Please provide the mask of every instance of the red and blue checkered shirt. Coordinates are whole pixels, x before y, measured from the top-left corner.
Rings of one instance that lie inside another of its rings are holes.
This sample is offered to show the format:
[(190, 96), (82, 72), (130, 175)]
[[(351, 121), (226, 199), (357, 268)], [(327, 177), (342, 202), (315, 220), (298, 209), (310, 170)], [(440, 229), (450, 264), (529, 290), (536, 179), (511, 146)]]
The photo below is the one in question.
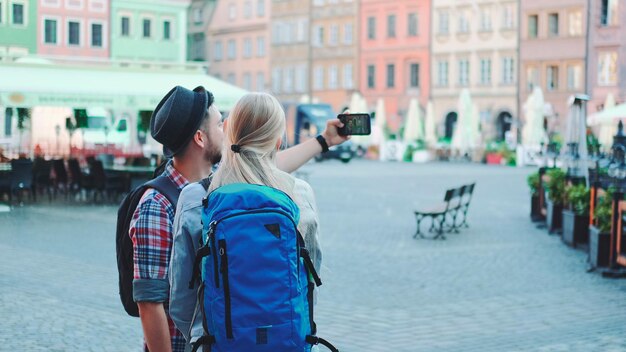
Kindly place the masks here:
[[(133, 241), (134, 263), (134, 297), (136, 302), (163, 302), (168, 321), (173, 352), (183, 352), (185, 345), (184, 337), (176, 328), (169, 315), (169, 292), (168, 271), (173, 241), (173, 225), (175, 209), (172, 203), (161, 193), (153, 189), (148, 189), (141, 198), (130, 224), (129, 235)], [(189, 183), (185, 178), (170, 162), (163, 173), (181, 190)]]

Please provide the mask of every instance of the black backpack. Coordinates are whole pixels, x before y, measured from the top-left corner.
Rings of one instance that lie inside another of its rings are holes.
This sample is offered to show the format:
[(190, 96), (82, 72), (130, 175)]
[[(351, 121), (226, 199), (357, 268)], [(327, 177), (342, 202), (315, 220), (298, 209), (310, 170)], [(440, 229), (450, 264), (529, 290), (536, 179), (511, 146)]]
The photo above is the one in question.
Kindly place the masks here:
[[(152, 188), (157, 190), (168, 199), (175, 209), (180, 195), (180, 191), (176, 185), (165, 175), (160, 175), (154, 179), (136, 188), (127, 195), (123, 200), (118, 210), (116, 238), (116, 250), (119, 279), (119, 291), (121, 300), (125, 310), (130, 316), (139, 317), (138, 305), (133, 301), (133, 278), (134, 274), (133, 245), (129, 233), (130, 222), (142, 197), (146, 190)], [(207, 178), (200, 182), (205, 189), (208, 189), (211, 179)]]

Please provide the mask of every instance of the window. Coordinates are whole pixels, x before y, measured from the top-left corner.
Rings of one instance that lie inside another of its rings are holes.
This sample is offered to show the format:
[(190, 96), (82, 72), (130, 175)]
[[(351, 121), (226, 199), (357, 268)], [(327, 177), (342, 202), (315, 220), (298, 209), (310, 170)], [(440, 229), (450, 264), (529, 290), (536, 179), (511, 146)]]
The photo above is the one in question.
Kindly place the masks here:
[(258, 74), (257, 72), (256, 83), (256, 91), (263, 92), (261, 91), (265, 91), (265, 77), (263, 72), (259, 72)]
[(528, 17), (528, 37), (531, 38), (537, 38), (538, 36), (538, 15), (531, 15), (529, 16)]
[(245, 38), (243, 42), (243, 57), (246, 58), (250, 58), (252, 55), (252, 42), (250, 38)]
[(279, 22), (274, 22), (272, 28), (272, 43), (275, 44), (279, 44), (281, 43), (280, 38), (281, 40), (280, 35), (282, 27), (282, 24)]
[(257, 57), (264, 57), (265, 55), (265, 38), (261, 36), (257, 38)]
[(324, 29), (323, 27), (318, 25), (314, 27), (313, 32), (313, 46), (318, 47), (319, 47), (323, 46), (324, 40)]
[(375, 88), (375, 66), (373, 65), (368, 65), (367, 68), (367, 84), (368, 88), (372, 89)]
[(601, 0), (601, 12), (600, 21), (602, 26), (610, 26), (618, 24), (618, 11), (617, 13), (618, 0)]
[(280, 93), (281, 81), (281, 76), (282, 72), (281, 68), (275, 67), (272, 71), (272, 89), (274, 93)]
[(490, 8), (482, 8), (480, 14), (480, 30), (483, 31), (491, 31), (492, 27), (491, 16), (491, 12)]
[(460, 86), (468, 86), (469, 84), (469, 60), (467, 59), (461, 59), (463, 60), (459, 60), (459, 80), (458, 82)]
[(68, 44), (71, 45), (80, 45), (80, 22), (70, 21), (68, 23)]
[(244, 16), (245, 18), (249, 18), (252, 17), (252, 5), (250, 1), (246, 1), (244, 4), (244, 8), (243, 10)]
[(367, 23), (367, 27), (368, 39), (375, 39), (376, 37), (376, 18), (374, 17), (368, 17)]
[(569, 13), (568, 26), (568, 34), (571, 36), (580, 36), (583, 34), (582, 11), (578, 10), (577, 11), (571, 12)]
[(448, 86), (448, 66), (449, 66), (447, 61), (439, 61), (437, 66), (438, 72), (438, 85), (442, 87)]
[(612, 86), (617, 84), (617, 52), (600, 52), (598, 59), (598, 84), (601, 86)]
[(387, 18), (387, 36), (391, 38), (397, 37), (396, 36), (396, 16), (394, 15), (388, 15)]
[(0, 24), (3, 24), (4, 22), (3, 15), (4, 17), (4, 5), (1, 0), (0, 3)]
[(532, 91), (535, 86), (539, 85), (539, 70), (535, 67), (531, 66), (526, 69), (527, 91)]
[(414, 37), (418, 35), (418, 20), (417, 13), (409, 13), (407, 16), (407, 35), (410, 37)]
[(568, 65), (567, 70), (567, 84), (568, 90), (573, 91), (577, 90), (581, 88), (582, 76), (582, 67), (579, 65)]
[(121, 18), (121, 36), (127, 37), (130, 36), (130, 18), (125, 16), (124, 16), (122, 17)]
[(163, 24), (163, 39), (166, 40), (170, 40), (171, 38), (171, 22), (169, 21), (164, 21)]
[(151, 36), (151, 20), (149, 19), (143, 19), (143, 37), (146, 38), (150, 38)]
[(264, 17), (265, 15), (265, 0), (257, 0), (257, 16), (260, 17)]
[(316, 66), (314, 70), (314, 89), (317, 90), (322, 90), (324, 86), (324, 68), (320, 66)]
[(205, 50), (205, 38), (203, 33), (193, 33), (193, 40), (192, 44), (191, 49), (192, 60), (197, 61), (206, 61)]
[(515, 27), (515, 20), (516, 18), (513, 4), (504, 4), (502, 9), (503, 13), (502, 14), (502, 28), (505, 29), (511, 29)]
[(236, 77), (234, 73), (229, 73), (227, 76), (227, 82), (233, 85), (237, 84), (236, 83)]
[(236, 43), (234, 39), (232, 39), (228, 41), (227, 46), (227, 55), (228, 59), (232, 59), (231, 60), (236, 58)]
[(102, 24), (92, 23), (91, 26), (91, 46), (94, 47), (102, 47), (103, 45), (103, 26)]
[(305, 65), (300, 65), (297, 67), (296, 74), (296, 90), (298, 93), (302, 93), (306, 91), (307, 73), (307, 66)]
[(420, 67), (418, 63), (411, 63), (409, 72), (410, 76), (409, 83), (410, 88), (418, 88), (419, 86), (419, 67)]
[(549, 14), (548, 19), (549, 32), (549, 36), (558, 36), (559, 34), (559, 15), (556, 13), (551, 13), (553, 14)]
[(229, 6), (229, 19), (234, 20), (236, 17), (236, 5), (232, 3)]
[(23, 25), (25, 24), (24, 11), (24, 4), (18, 3), (13, 3), (12, 6), (12, 24), (17, 25)]
[(246, 90), (251, 90), (251, 74), (249, 73), (244, 73), (243, 76), (243, 80), (242, 87)]
[(459, 27), (458, 32), (463, 33), (468, 33), (469, 31), (469, 21), (465, 14), (460, 14), (459, 19)]
[(49, 44), (57, 44), (57, 20), (49, 19), (45, 19), (44, 22), (44, 43)]
[(203, 9), (201, 8), (195, 8), (193, 11), (193, 18), (194, 24), (202, 24), (203, 22)]
[(546, 76), (546, 80), (547, 90), (550, 91), (554, 91), (558, 89), (558, 81), (559, 77), (558, 70), (558, 66), (549, 66), (547, 67)]
[(344, 41), (343, 41), (345, 45), (352, 45), (353, 43), (353, 24), (349, 23), (344, 25)]
[(514, 81), (514, 74), (515, 76), (514, 67), (514, 59), (510, 57), (506, 57), (502, 59), (502, 83), (505, 84), (512, 84)]
[(395, 86), (395, 65), (393, 64), (388, 64), (387, 67), (387, 85), (386, 83), (387, 88), (394, 88)]
[(440, 11), (439, 14), (439, 20), (438, 33), (441, 34), (447, 35), (449, 32), (449, 13), (446, 11)]
[(331, 65), (329, 69), (329, 77), (328, 88), (331, 89), (337, 89), (338, 87), (338, 69), (336, 65)]
[(221, 41), (218, 41), (214, 43), (214, 54), (213, 54), (215, 62), (216, 61), (221, 61), (223, 57), (223, 46)]
[(331, 25), (330, 30), (330, 32), (329, 45), (334, 46), (335, 46), (338, 44), (339, 34), (339, 29), (338, 25)]
[(308, 32), (308, 19), (299, 19), (297, 23), (297, 32), (296, 39), (299, 43), (306, 42), (307, 42)]
[(480, 84), (485, 85), (487, 85), (491, 83), (491, 60), (489, 59), (481, 59), (480, 62)]
[(352, 64), (345, 64), (343, 67), (343, 88), (346, 89), (351, 89), (354, 87), (353, 78), (353, 68)]

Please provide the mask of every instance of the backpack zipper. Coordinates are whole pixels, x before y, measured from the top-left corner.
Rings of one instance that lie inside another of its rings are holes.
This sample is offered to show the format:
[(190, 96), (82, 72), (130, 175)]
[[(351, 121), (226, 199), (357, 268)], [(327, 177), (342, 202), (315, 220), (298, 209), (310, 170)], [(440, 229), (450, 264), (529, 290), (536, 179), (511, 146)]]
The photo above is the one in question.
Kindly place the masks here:
[(228, 272), (228, 261), (226, 247), (226, 241), (223, 239), (219, 239), (219, 252), (221, 260), (220, 266), (222, 275), (224, 293), (225, 301), (225, 315), (226, 335), (229, 340), (233, 338), (232, 324), (231, 309), (231, 301), (229, 285)]
[(217, 223), (218, 222), (214, 221), (210, 223), (210, 226), (209, 233), (211, 244), (213, 261), (214, 275), (215, 287), (219, 289), (219, 279), (218, 268), (217, 249), (215, 235), (215, 230)]

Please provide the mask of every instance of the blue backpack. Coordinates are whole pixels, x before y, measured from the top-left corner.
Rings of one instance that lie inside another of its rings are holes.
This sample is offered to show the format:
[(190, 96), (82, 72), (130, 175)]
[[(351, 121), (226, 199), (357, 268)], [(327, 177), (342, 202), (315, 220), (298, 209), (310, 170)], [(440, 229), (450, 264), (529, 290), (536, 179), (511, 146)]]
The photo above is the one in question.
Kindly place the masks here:
[(316, 337), (316, 326), (313, 320), (313, 289), (321, 284), (297, 227), (299, 219), (299, 209), (290, 197), (281, 191), (267, 186), (244, 184), (232, 184), (215, 189), (203, 202), (202, 222), (203, 226), (203, 242), (197, 253), (190, 288), (202, 274), (198, 297), (201, 310), (205, 335), (194, 344), (193, 351), (204, 345), (204, 351), (233, 352), (265, 352), (288, 351), (309, 352), (312, 345), (322, 344), (332, 351), (339, 351), (326, 340)]

